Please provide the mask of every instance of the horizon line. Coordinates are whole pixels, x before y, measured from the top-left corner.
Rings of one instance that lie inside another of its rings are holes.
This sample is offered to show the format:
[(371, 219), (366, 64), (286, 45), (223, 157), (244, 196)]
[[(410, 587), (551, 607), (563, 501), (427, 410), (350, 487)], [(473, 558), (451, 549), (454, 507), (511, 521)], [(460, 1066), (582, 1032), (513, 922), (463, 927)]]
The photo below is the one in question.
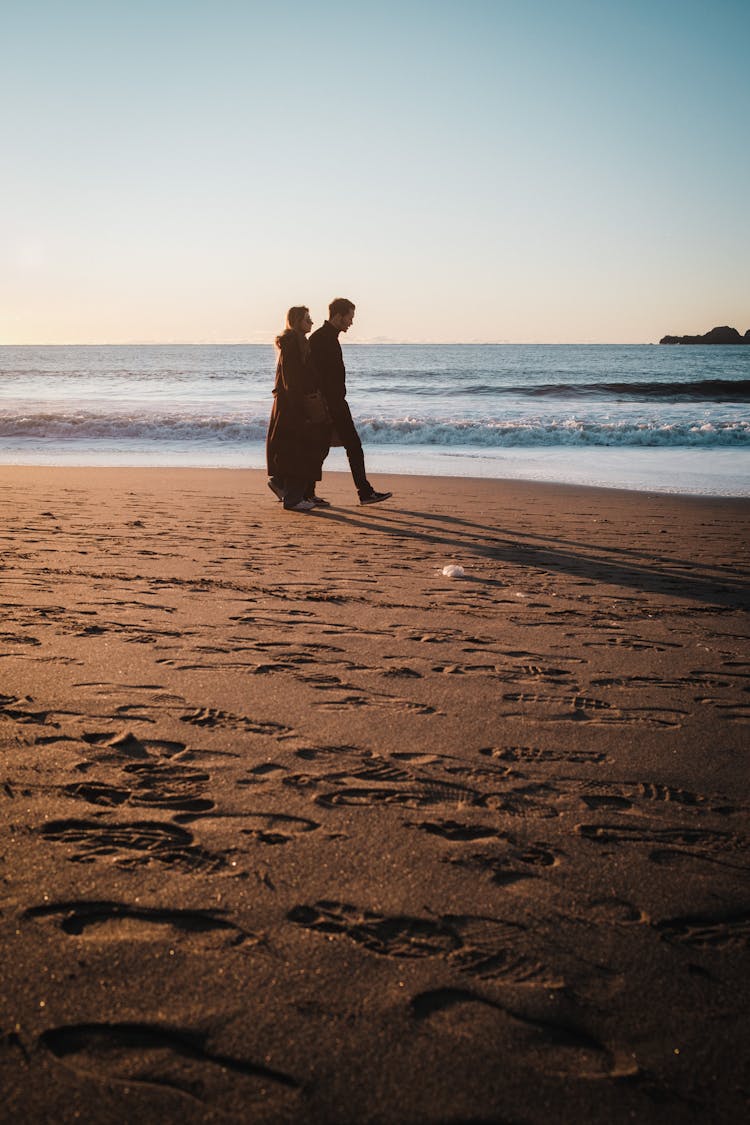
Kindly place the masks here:
[[(578, 346), (658, 346), (658, 341), (647, 340), (629, 341), (613, 341), (590, 340), (560, 341), (550, 340), (540, 341), (497, 339), (444, 340), (418, 339), (405, 340), (381, 337), (372, 337), (359, 340), (352, 339), (346, 341), (349, 346)], [(199, 340), (161, 340), (135, 339), (134, 340), (104, 341), (0, 342), (0, 348), (21, 347), (221, 347), (274, 346), (273, 340), (227, 340), (221, 341)]]

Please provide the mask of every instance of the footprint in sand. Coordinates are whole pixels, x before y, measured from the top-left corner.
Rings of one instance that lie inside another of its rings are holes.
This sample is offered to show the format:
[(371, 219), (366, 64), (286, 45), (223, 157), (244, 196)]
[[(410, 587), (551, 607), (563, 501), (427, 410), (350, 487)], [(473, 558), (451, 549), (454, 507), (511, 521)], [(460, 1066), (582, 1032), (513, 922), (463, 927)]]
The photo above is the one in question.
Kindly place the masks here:
[(225, 865), (225, 861), (220, 855), (212, 855), (194, 844), (192, 834), (185, 829), (170, 823), (150, 821), (116, 822), (67, 819), (47, 822), (40, 831), (46, 839), (57, 841), (75, 848), (69, 857), (72, 861), (87, 863), (106, 858), (120, 867), (133, 867), (156, 862), (181, 870), (215, 870)]
[(206, 728), (219, 728), (238, 729), (252, 733), (261, 734), (266, 734), (271, 736), (290, 733), (290, 728), (282, 724), (270, 721), (254, 720), (246, 716), (237, 715), (218, 709), (206, 707), (199, 707), (185, 712), (179, 716), (181, 721)]
[(220, 842), (226, 835), (227, 821), (232, 820), (239, 835), (247, 836), (261, 843), (271, 845), (282, 845), (290, 842), (297, 837), (306, 835), (316, 830), (321, 826), (318, 822), (308, 818), (273, 812), (255, 811), (223, 814), (180, 814), (173, 819), (180, 824), (195, 824), (202, 835), (215, 833)]
[(617, 1050), (611, 1050), (577, 1021), (559, 1014), (547, 1016), (534, 1015), (467, 989), (448, 987), (420, 992), (412, 998), (410, 1008), (413, 1019), (427, 1031), (454, 1038), (480, 1034), (483, 1039), (501, 1044), (504, 1057), (519, 1056), (527, 1063), (538, 1056), (546, 1072), (573, 1078), (597, 1079), (630, 1077), (638, 1071), (631, 1056)]
[(750, 909), (722, 914), (708, 914), (669, 919), (656, 923), (655, 928), (664, 940), (671, 943), (685, 945), (692, 948), (725, 950), (734, 949), (750, 949)]
[[(102, 1081), (149, 1087), (155, 1090), (171, 1089), (211, 1107), (244, 1114), (248, 1102), (260, 1109), (273, 1089), (274, 1105), (295, 1097), (300, 1085), (293, 1077), (263, 1064), (236, 1058), (211, 1050), (205, 1035), (191, 1030), (146, 1023), (113, 1023), (72, 1024), (49, 1029), (40, 1036), (39, 1045), (76, 1074), (94, 1077)], [(287, 1112), (291, 1111), (292, 1103), (288, 1101)], [(304, 1116), (301, 1105), (298, 1112)]]
[(423, 918), (405, 915), (389, 916), (361, 909), (351, 904), (322, 899), (310, 906), (299, 905), (287, 913), (289, 920), (308, 929), (327, 934), (341, 934), (377, 955), (398, 958), (443, 957), (459, 969), (481, 978), (511, 982), (551, 983), (550, 973), (540, 962), (529, 956), (530, 936), (526, 928), (517, 924), (479, 916), (449, 915), (437, 918)]
[(121, 940), (128, 941), (164, 941), (182, 937), (203, 945), (221, 945), (238, 946), (247, 942), (259, 944), (262, 940), (259, 936), (243, 929), (226, 918), (223, 910), (195, 910), (152, 907), (108, 900), (77, 900), (47, 903), (27, 909), (22, 916), (26, 919), (48, 919), (56, 923), (64, 933), (97, 941)]
[(649, 848), (648, 859), (661, 866), (684, 866), (704, 863), (716, 867), (745, 872), (750, 870), (750, 843), (745, 839), (728, 832), (723, 832), (707, 829), (657, 826), (642, 822), (630, 823), (577, 824), (574, 831), (582, 837), (601, 845), (609, 845), (610, 854), (621, 845), (644, 845)]
[(571, 749), (572, 750), (546, 749), (534, 747), (512, 746), (510, 747), (488, 747), (480, 749), (479, 753), (485, 757), (496, 758), (502, 761), (518, 763), (538, 763), (561, 762), (600, 764), (606, 760), (606, 755), (600, 752)]
[[(396, 805), (414, 808), (448, 804), (456, 806), (477, 804), (479, 797), (477, 792), (460, 786), (438, 781), (432, 782), (424, 781), (397, 786), (385, 784), (379, 787), (357, 786), (341, 788), (333, 792), (318, 795), (315, 799), (316, 803), (326, 807)], [(293, 779), (286, 779), (287, 783), (291, 784)]]

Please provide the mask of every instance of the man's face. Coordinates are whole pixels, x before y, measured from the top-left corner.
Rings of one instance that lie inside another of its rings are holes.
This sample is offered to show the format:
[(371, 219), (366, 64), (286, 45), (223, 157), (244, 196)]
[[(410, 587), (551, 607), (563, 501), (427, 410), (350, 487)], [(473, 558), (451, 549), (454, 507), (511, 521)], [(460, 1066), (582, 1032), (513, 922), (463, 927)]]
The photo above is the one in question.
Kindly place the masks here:
[(346, 333), (353, 323), (355, 312), (353, 310), (344, 314), (341, 314), (337, 317), (339, 330)]

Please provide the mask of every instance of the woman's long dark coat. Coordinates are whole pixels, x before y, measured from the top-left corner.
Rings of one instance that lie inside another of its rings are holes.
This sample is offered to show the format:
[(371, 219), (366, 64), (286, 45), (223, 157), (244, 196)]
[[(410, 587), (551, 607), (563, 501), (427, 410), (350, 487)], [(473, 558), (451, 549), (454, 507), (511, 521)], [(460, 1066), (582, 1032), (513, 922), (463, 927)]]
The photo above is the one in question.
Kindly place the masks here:
[(320, 480), (323, 456), (327, 450), (328, 426), (309, 422), (304, 397), (318, 389), (318, 379), (309, 355), (304, 355), (297, 333), (289, 333), (281, 336), (275, 383), (273, 391), (274, 400), (269, 423), (266, 446), (268, 472), (270, 476), (301, 481)]

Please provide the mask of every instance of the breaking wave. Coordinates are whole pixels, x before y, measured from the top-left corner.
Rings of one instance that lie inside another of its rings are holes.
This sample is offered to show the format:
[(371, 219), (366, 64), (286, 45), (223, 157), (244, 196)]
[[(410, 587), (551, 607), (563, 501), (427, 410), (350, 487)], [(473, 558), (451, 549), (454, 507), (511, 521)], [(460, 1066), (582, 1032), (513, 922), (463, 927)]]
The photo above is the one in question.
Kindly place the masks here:
[[(750, 448), (750, 421), (664, 420), (595, 420), (579, 418), (512, 419), (500, 418), (477, 420), (418, 417), (390, 418), (358, 415), (356, 425), (364, 442), (374, 445), (427, 445), (441, 447), (471, 447), (481, 449), (528, 446), (713, 447)], [(214, 444), (243, 444), (265, 440), (268, 414), (224, 414), (202, 415), (169, 413), (123, 412), (109, 415), (80, 410), (16, 413), (0, 410), (0, 438), (60, 442), (70, 441), (167, 443), (183, 446)]]
[(523, 395), (533, 397), (592, 398), (590, 397), (641, 399), (652, 399), (669, 401), (750, 402), (750, 380), (707, 379), (690, 381), (651, 381), (567, 383), (542, 384), (537, 386), (493, 388), (494, 393)]

